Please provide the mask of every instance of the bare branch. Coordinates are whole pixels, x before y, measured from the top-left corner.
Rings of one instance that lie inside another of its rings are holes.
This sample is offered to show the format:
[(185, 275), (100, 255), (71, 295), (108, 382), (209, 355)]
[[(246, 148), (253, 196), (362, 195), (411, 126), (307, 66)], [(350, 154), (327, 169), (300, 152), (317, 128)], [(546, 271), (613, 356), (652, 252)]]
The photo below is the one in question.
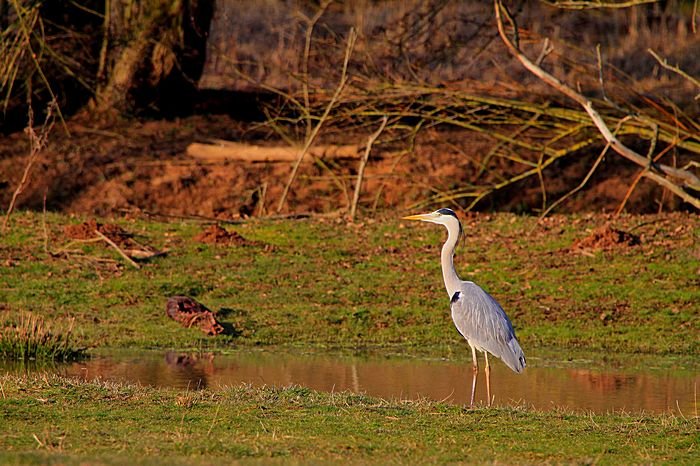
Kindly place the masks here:
[(17, 187), (14, 192), (3, 222), (2, 232), (5, 232), (11, 215), (14, 209), (17, 200), (19, 196), (24, 190), (29, 179), (29, 175), (32, 168), (42, 151), (48, 142), (48, 137), (55, 123), (54, 111), (58, 109), (57, 102), (54, 100), (49, 103), (44, 122), (38, 134), (35, 130), (33, 124), (33, 110), (29, 101), (28, 118), (28, 125), (25, 131), (28, 135), (30, 143), (30, 153), (23, 174)]
[[(307, 18), (307, 29), (305, 35), (305, 42), (302, 61), (302, 90), (305, 107), (307, 110), (311, 108), (309, 94), (309, 79), (308, 64), (312, 38), (314, 29), (319, 20), (332, 2), (332, 0), (324, 0), (319, 7), (317, 11), (312, 18)], [(312, 132), (312, 122), (310, 113), (306, 113), (306, 120), (307, 123), (306, 134), (307, 139)]]
[[(606, 144), (591, 168), (580, 184), (564, 195), (547, 208), (540, 216), (539, 220), (545, 217), (554, 209), (585, 186), (607, 153), (611, 145)], [(622, 125), (626, 121), (623, 118), (617, 125), (615, 129), (615, 135)], [(655, 147), (655, 140), (652, 146)]]
[[(690, 82), (697, 87), (700, 88), (700, 81), (697, 79), (691, 76), (681, 69), (678, 65), (672, 67), (665, 58), (661, 58), (655, 51), (651, 49), (646, 49), (657, 61), (662, 67), (675, 73), (681, 76)], [(700, 93), (695, 96), (696, 100), (700, 99)]]
[(373, 144), (380, 135), (386, 126), (388, 121), (388, 117), (384, 116), (378, 130), (369, 137), (364, 155), (362, 158), (358, 171), (352, 204), (350, 214), (350, 219), (354, 220), (362, 182), (365, 167), (368, 161), (370, 152)]
[(541, 214), (539, 218), (540, 220), (548, 215), (550, 212), (567, 199), (582, 189), (587, 183), (599, 165), (610, 148), (608, 143), (601, 152), (591, 168), (580, 184), (564, 195), (558, 199), (553, 203)]
[(582, 106), (607, 143), (616, 152), (627, 159), (646, 169), (644, 175), (675, 194), (698, 209), (700, 209), (700, 199), (687, 192), (664, 175), (682, 180), (684, 185), (695, 190), (700, 190), (700, 179), (692, 173), (685, 170), (679, 169), (662, 164), (653, 164), (650, 160), (631, 149), (614, 136), (601, 116), (594, 107), (591, 101), (534, 63), (511, 41), (506, 33), (502, 17), (504, 14), (515, 30), (518, 30), (514, 20), (507, 12), (507, 10), (500, 0), (494, 0), (495, 14), (499, 33), (504, 43), (512, 55), (516, 57), (525, 68), (544, 82), (556, 89)]

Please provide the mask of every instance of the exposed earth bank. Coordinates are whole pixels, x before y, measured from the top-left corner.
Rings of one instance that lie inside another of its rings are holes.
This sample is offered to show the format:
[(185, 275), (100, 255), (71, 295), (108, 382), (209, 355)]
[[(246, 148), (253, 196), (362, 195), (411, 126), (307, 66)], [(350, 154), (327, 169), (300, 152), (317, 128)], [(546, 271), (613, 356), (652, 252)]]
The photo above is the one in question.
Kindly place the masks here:
[[(27, 184), (17, 200), (17, 208), (42, 209), (45, 195), (47, 209), (89, 215), (117, 215), (129, 212), (181, 216), (201, 216), (224, 219), (275, 214), (347, 212), (351, 205), (360, 162), (358, 158), (302, 163), (284, 204), (278, 210), (278, 202), (289, 179), (293, 164), (289, 162), (256, 163), (240, 161), (213, 161), (192, 158), (186, 151), (188, 144), (221, 139), (265, 146), (288, 147), (265, 125), (241, 122), (224, 115), (196, 116), (169, 120), (120, 120), (116, 123), (95, 122), (84, 116), (74, 118), (65, 125), (57, 124), (46, 147), (30, 170)], [(388, 208), (409, 209), (427, 209), (436, 205), (467, 206), (472, 199), (440, 200), (431, 197), (471, 184), (475, 178), (485, 184), (497, 181), (514, 168), (506, 166), (477, 175), (481, 163), (493, 146), (488, 136), (467, 132), (426, 130), (420, 133), (411, 151), (404, 140), (382, 142), (374, 146), (365, 172), (358, 207), (365, 212)], [(543, 185), (548, 205), (578, 185), (585, 177), (599, 153), (597, 147), (543, 171), (543, 180), (533, 177), (495, 192), (476, 205), (476, 210), (486, 211), (497, 210), (537, 213), (543, 208)], [(639, 173), (639, 168), (611, 153), (597, 169), (584, 188), (561, 205), (557, 212), (611, 212), (619, 207)], [(27, 135), (21, 132), (6, 136), (0, 149), (0, 202), (7, 207), (29, 160), (29, 145)], [(632, 214), (684, 209), (679, 201), (643, 177), (630, 195), (624, 209)], [(363, 153), (368, 134), (338, 133), (320, 139), (319, 144), (355, 144)]]

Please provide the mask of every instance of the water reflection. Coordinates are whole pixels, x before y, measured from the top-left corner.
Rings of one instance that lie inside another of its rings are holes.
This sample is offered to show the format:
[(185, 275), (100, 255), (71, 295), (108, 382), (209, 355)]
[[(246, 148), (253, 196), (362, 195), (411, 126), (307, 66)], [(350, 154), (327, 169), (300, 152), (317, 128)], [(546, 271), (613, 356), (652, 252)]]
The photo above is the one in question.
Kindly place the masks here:
[[(230, 356), (197, 355), (168, 352), (164, 354), (149, 353), (132, 356), (102, 357), (41, 370), (89, 380), (95, 379), (129, 381), (147, 385), (195, 390), (206, 388), (216, 389), (241, 384), (285, 386), (296, 384), (323, 391), (351, 391), (391, 399), (410, 399), (425, 398), (465, 405), (469, 403), (471, 384), (471, 367), (469, 363), (438, 361), (309, 355), (297, 355), (263, 352), (241, 353)], [(492, 381), (496, 405), (526, 404), (541, 409), (561, 407), (602, 412), (617, 410), (655, 412), (679, 412), (691, 416), (696, 414), (696, 391), (700, 378), (698, 374), (671, 370), (636, 373), (584, 369), (580, 368), (530, 367), (519, 376), (498, 362), (492, 366)], [(483, 403), (486, 399), (483, 372), (479, 379), (477, 396)], [(6, 368), (0, 370), (19, 372), (28, 368)]]

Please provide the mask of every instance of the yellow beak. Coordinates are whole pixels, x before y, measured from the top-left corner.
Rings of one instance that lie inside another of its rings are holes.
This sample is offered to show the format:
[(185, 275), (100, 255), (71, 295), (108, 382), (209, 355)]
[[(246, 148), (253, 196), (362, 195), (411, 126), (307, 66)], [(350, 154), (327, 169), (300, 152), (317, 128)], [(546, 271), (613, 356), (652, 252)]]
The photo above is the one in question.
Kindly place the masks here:
[(433, 216), (432, 214), (415, 214), (417, 215), (412, 215), (403, 217), (402, 219), (407, 220), (429, 221)]

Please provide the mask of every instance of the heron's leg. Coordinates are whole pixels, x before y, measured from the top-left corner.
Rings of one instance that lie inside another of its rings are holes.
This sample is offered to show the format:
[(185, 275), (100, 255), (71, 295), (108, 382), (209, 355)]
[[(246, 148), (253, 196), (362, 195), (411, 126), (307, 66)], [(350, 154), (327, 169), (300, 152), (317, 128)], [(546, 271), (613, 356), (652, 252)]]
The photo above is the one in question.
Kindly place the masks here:
[(474, 407), (475, 394), (478, 372), (478, 364), (476, 350), (473, 346), (470, 345), (472, 351), (473, 359), (473, 373), (472, 388), (471, 395), (470, 408)]
[(488, 402), (488, 406), (491, 406), (492, 399), (491, 395), (490, 384), (490, 366), (488, 358), (488, 354), (485, 350), (484, 352), (485, 360), (485, 368), (486, 382), (487, 392)]

